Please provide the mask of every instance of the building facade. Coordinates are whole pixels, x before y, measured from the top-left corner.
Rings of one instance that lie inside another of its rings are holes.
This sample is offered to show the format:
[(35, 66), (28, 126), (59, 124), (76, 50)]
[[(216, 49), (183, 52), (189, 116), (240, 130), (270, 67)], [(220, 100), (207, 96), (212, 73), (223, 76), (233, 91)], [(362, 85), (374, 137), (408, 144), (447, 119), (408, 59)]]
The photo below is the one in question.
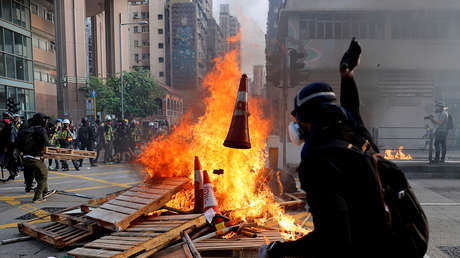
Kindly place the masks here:
[(1, 2), (0, 25), (0, 111), (7, 111), (7, 98), (13, 98), (15, 102), (20, 104), (20, 113), (26, 117), (30, 117), (35, 111), (34, 83), (33, 64), (33, 56), (30, 7), (29, 1), (5, 0)]
[(254, 96), (258, 96), (263, 97), (265, 98), (266, 92), (266, 81), (265, 66), (263, 65), (256, 65), (254, 66), (253, 67), (253, 81), (252, 86), (249, 90), (251, 91), (249, 93)]
[(140, 25), (135, 23), (142, 21), (149, 21), (149, 5), (155, 1), (128, 1), (128, 10), (129, 22), (134, 24), (130, 26), (128, 35), (129, 43), (130, 69), (135, 70), (137, 69), (150, 70), (150, 51), (149, 28), (149, 24), (144, 24)]
[[(273, 27), (267, 31), (277, 31), (276, 41), (287, 48), (292, 48), (305, 54), (304, 70), (308, 76), (301, 85), (292, 85), (287, 98), (290, 109), (292, 105), (291, 101), (300, 88), (307, 83), (315, 81), (325, 81), (332, 85), (339, 96), (340, 78), (338, 72), (338, 64), (352, 37), (359, 39), (364, 51), (360, 66), (356, 74), (361, 96), (361, 111), (367, 126), (373, 133), (381, 148), (394, 148), (398, 146), (405, 146), (407, 150), (423, 148), (426, 121), (422, 118), (433, 112), (434, 101), (443, 101), (449, 104), (451, 115), (458, 119), (458, 103), (460, 95), (456, 88), (459, 77), (460, 64), (457, 58), (460, 53), (458, 42), (460, 35), (458, 28), (460, 20), (458, 14), (460, 3), (452, 2), (434, 5), (427, 2), (414, 0), (394, 1), (385, 4), (379, 1), (355, 1), (353, 5), (344, 6), (340, 1), (316, 1), (288, 0), (280, 5), (277, 24), (270, 23)], [(274, 72), (281, 67), (274, 65), (269, 67)], [(273, 43), (268, 51), (274, 51)], [(285, 128), (287, 121), (279, 127)], [(297, 150), (291, 148), (293, 156)]]

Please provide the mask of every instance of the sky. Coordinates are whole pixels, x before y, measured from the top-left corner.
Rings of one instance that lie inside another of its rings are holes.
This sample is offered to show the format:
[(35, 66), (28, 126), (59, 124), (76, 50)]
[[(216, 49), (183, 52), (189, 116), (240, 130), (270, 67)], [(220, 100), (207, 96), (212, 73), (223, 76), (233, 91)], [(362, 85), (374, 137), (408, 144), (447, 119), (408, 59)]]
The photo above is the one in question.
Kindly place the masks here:
[(230, 4), (230, 11), (231, 15), (236, 16), (241, 24), (242, 34), (242, 72), (247, 73), (250, 78), (252, 75), (252, 69), (253, 65), (265, 65), (265, 40), (266, 22), (268, 11), (268, 0), (213, 0), (213, 14), (216, 20), (219, 21), (219, 10), (220, 4)]

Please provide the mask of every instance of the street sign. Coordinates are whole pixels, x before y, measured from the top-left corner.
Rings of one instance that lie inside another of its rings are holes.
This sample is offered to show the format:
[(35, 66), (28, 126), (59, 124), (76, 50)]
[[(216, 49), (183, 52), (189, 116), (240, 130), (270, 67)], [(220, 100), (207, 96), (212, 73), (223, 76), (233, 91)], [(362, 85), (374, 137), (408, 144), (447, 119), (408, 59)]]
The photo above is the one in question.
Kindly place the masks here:
[(91, 91), (91, 96), (92, 98), (96, 98), (96, 91), (94, 90)]

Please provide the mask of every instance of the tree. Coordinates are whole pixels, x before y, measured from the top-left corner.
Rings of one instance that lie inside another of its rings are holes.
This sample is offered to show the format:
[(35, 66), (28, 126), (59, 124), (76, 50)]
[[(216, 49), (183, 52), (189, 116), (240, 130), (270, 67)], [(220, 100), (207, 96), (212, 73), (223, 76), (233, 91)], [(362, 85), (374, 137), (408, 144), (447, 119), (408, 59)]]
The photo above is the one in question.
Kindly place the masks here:
[[(161, 108), (159, 104), (155, 99), (160, 98), (164, 95), (165, 90), (159, 86), (157, 82), (149, 76), (149, 72), (139, 70), (132, 72), (123, 72), (124, 88), (124, 99), (125, 117), (145, 117), (155, 113)], [(121, 117), (121, 86), (119, 77), (111, 76), (104, 81), (103, 79), (96, 77), (90, 77), (89, 86), (82, 89), (86, 92), (87, 96), (89, 97), (92, 90), (96, 91), (96, 104), (97, 111), (114, 114), (118, 117)]]

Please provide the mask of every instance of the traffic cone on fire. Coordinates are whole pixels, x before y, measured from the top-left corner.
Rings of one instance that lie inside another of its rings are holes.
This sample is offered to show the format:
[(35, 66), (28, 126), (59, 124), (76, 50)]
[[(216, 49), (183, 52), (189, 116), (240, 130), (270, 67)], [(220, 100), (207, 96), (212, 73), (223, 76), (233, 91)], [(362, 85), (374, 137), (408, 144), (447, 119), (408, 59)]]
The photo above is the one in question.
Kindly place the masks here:
[(248, 78), (246, 74), (243, 74), (241, 78), (237, 97), (232, 120), (229, 131), (223, 145), (230, 148), (243, 149), (250, 149), (251, 147), (249, 134), (248, 121), (248, 115), (249, 117), (248, 108)]
[(194, 164), (194, 179), (195, 199), (194, 212), (198, 213), (202, 213), (204, 212), (204, 208), (203, 191), (204, 193), (203, 176), (202, 169), (199, 158), (195, 155)]
[(203, 171), (204, 194), (204, 211), (205, 217), (208, 222), (209, 223), (214, 225), (218, 234), (221, 234), (225, 226), (226, 219), (219, 214), (219, 210), (217, 201), (210, 181), (209, 176), (206, 170)]

